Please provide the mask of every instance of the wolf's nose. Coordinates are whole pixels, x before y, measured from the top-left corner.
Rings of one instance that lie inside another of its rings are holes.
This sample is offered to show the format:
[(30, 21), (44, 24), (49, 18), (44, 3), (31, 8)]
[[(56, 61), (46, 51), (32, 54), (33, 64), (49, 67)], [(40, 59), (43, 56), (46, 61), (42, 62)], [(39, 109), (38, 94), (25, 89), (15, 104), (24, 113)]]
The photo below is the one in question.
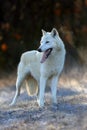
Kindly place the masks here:
[(37, 51), (42, 52), (41, 48), (38, 48)]

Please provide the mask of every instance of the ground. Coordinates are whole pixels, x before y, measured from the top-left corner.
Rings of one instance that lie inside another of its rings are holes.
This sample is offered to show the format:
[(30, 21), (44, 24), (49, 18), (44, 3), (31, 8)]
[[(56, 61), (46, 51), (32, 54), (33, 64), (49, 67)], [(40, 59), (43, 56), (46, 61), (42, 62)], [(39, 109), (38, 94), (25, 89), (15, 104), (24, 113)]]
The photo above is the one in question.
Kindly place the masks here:
[(87, 130), (87, 79), (87, 71), (84, 67), (83, 70), (80, 66), (80, 68), (73, 67), (75, 68), (63, 72), (60, 78), (58, 86), (58, 90), (57, 94), (58, 104), (56, 108), (52, 106), (51, 99), (51, 95), (50, 91), (47, 91), (45, 94), (46, 103), (44, 108), (39, 108), (36, 101), (36, 97), (35, 96), (31, 97), (28, 96), (26, 91), (23, 87), (21, 93), (21, 94), (17, 101), (16, 105), (12, 107), (8, 105), (10, 104), (15, 93), (15, 86), (16, 76), (16, 72), (13, 73), (8, 75), (8, 73), (3, 79), (3, 76), (0, 80), (0, 130)]

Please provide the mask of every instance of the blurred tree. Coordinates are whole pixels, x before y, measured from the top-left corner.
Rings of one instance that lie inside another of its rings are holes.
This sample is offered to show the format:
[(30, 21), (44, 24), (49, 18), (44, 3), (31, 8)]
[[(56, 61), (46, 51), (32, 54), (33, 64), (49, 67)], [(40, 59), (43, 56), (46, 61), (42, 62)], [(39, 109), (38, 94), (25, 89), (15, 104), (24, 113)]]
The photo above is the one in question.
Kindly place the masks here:
[[(53, 27), (54, 23), (53, 7), (54, 1), (45, 0), (39, 1), (35, 0), (31, 1), (25, 0), (26, 1), (22, 0), (8, 1), (10, 0), (5, 1), (5, 2), (1, 0), (0, 3), (0, 24), (1, 29), (0, 30), (0, 46), (1, 44), (0, 50), (2, 54), (0, 56), (4, 58), (3, 67), (4, 65), (6, 66), (5, 62), (7, 60), (7, 58), (11, 67), (13, 63), (17, 64), (19, 60), (19, 58), (22, 52), (33, 49), (36, 49), (38, 46), (40, 40), (41, 30), (44, 26), (44, 29), (49, 30)], [(5, 52), (2, 48), (4, 42), (8, 49)], [(1, 62), (0, 64), (2, 64), (2, 60)]]

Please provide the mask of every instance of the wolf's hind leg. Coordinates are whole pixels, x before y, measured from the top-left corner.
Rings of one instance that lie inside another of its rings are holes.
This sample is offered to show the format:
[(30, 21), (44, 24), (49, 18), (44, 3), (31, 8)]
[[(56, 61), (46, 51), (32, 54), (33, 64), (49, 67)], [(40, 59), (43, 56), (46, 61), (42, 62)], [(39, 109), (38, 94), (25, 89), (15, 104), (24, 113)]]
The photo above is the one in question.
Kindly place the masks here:
[(13, 104), (14, 106), (17, 100), (17, 98), (20, 94), (20, 89), (24, 80), (25, 80), (26, 75), (22, 76), (18, 76), (17, 78), (16, 85), (16, 92), (11, 104), (10, 103), (11, 107)]
[(30, 97), (31, 94), (31, 96), (35, 94), (36, 96), (38, 93), (38, 89), (39, 89), (37, 81), (31, 76), (27, 76), (26, 81), (26, 86), (27, 92)]

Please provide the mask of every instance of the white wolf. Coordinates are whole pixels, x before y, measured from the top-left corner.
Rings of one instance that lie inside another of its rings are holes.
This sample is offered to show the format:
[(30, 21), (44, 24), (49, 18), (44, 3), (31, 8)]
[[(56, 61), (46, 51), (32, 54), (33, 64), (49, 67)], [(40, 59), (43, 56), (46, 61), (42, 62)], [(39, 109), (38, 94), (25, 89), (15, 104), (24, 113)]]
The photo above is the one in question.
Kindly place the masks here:
[(42, 34), (43, 34), (40, 42), (40, 46), (38, 49), (38, 51), (29, 51), (22, 54), (20, 62), (18, 68), (18, 74), (16, 84), (16, 93), (14, 98), (11, 104), (12, 105), (14, 105), (16, 101), (18, 96), (20, 93), (20, 89), (24, 81), (25, 83), (26, 81), (27, 90), (30, 95), (31, 95), (37, 92), (38, 97), (37, 100), (40, 107), (43, 107), (44, 105), (44, 97), (45, 87), (50, 85), (52, 94), (52, 99), (53, 103), (57, 103), (57, 97), (56, 97), (58, 81), (59, 76), (62, 70), (64, 65), (65, 55), (66, 52), (65, 49), (63, 42), (59, 36), (59, 35), (56, 29), (54, 27), (51, 32), (47, 32), (43, 30), (42, 29)]

